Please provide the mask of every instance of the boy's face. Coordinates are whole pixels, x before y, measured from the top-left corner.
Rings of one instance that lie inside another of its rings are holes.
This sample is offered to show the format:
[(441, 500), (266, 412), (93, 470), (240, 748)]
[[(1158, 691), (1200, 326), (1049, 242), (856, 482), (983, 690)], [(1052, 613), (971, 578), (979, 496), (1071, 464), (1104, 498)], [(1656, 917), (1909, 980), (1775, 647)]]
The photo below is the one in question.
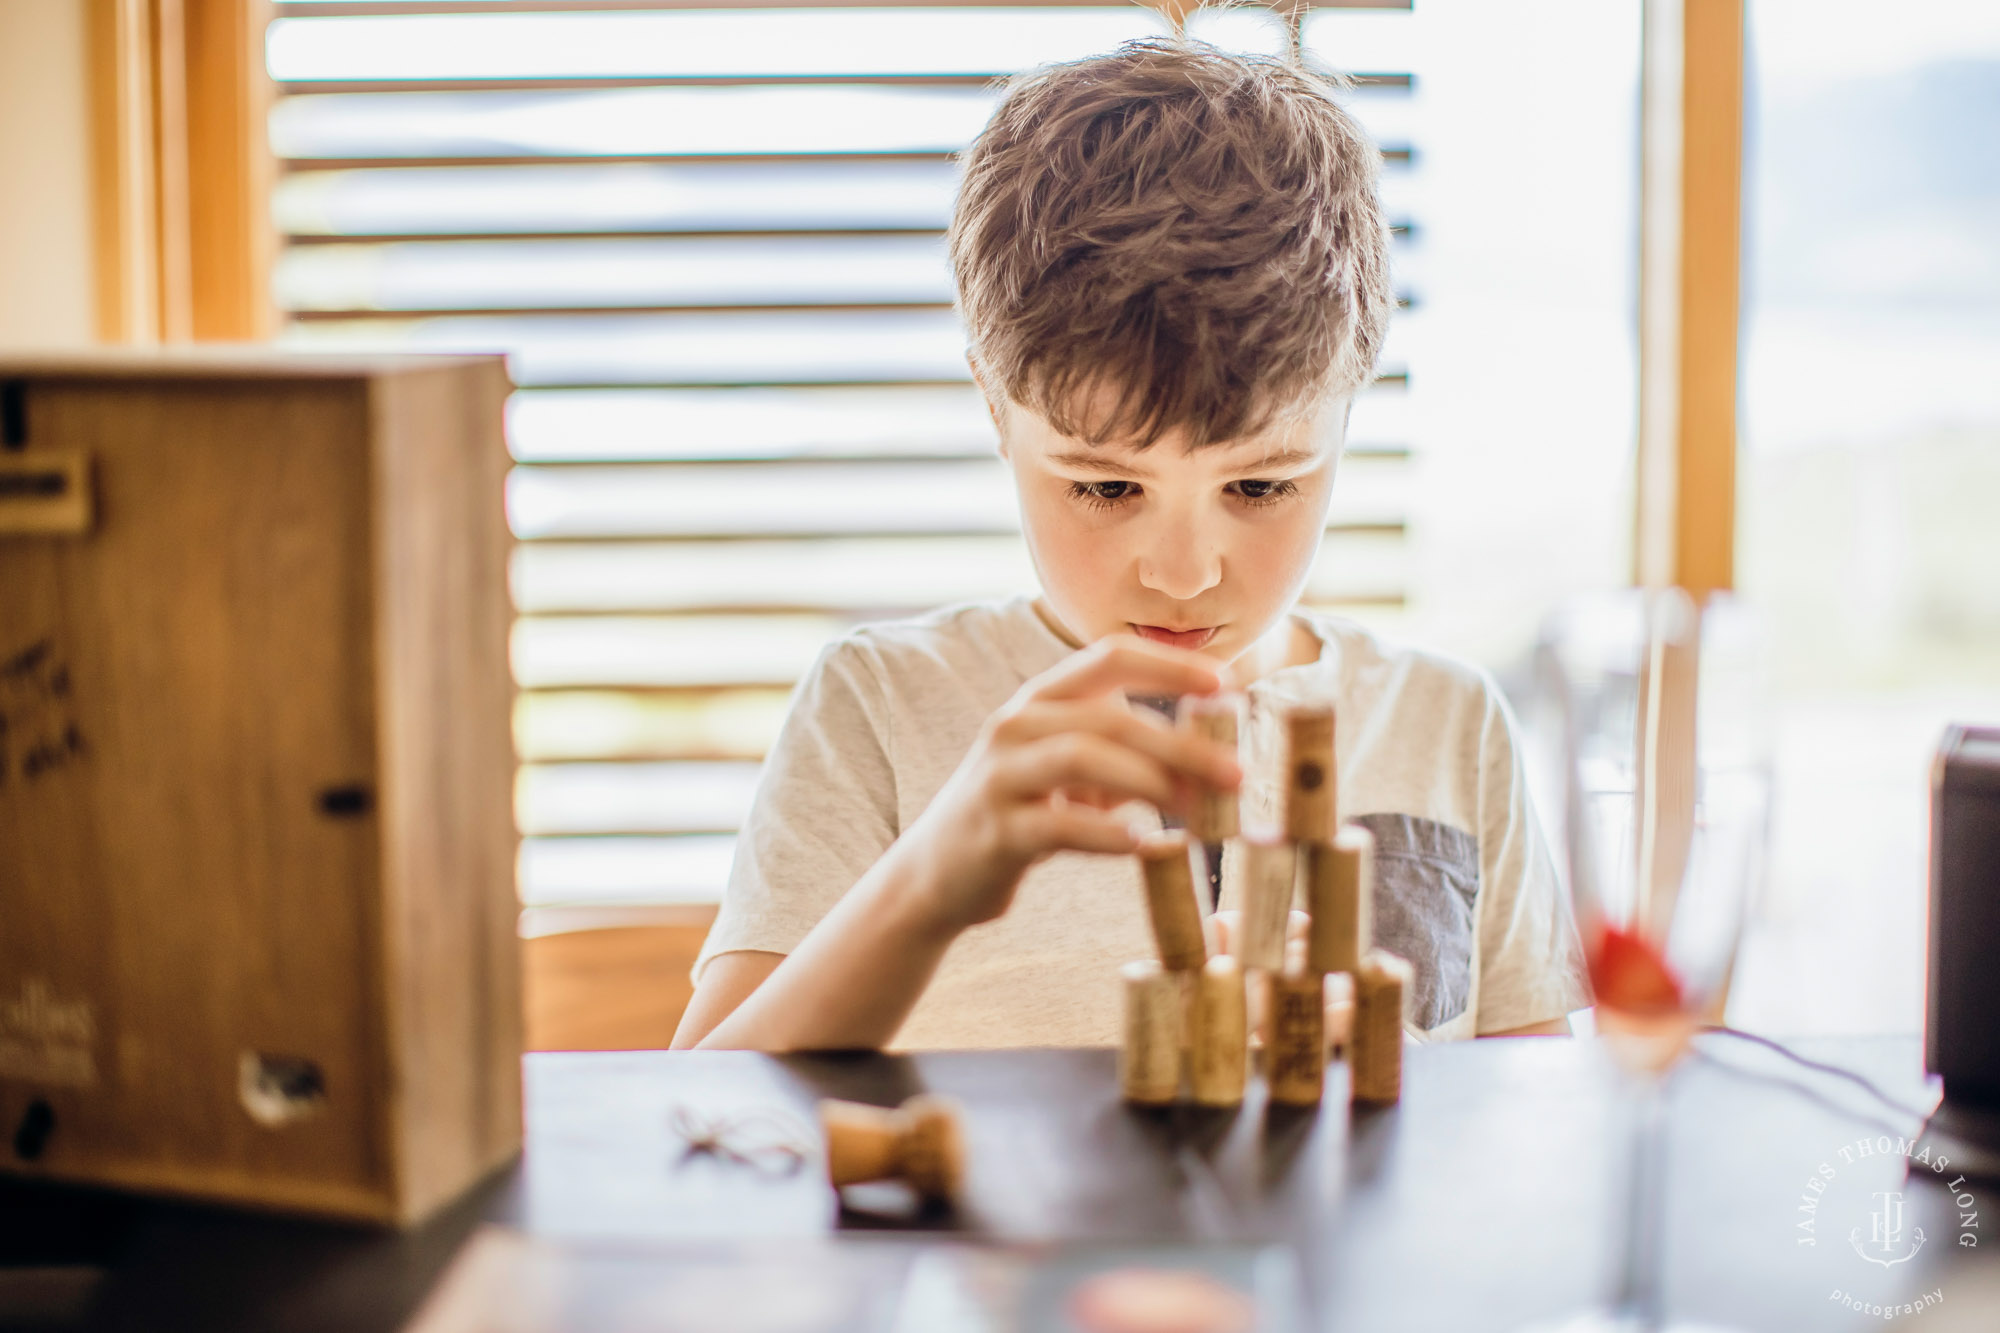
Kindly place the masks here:
[(990, 395), (1002, 451), (1014, 473), (1027, 543), (1051, 610), (1082, 643), (1125, 631), (1236, 663), (1284, 619), (1302, 590), (1324, 529), (1337, 457), (1343, 446), (1349, 399), (1334, 395), (1256, 435), (1188, 450), (1178, 429), (1141, 451), (1123, 443), (1092, 445), (1059, 434), (1044, 418), (1019, 404)]

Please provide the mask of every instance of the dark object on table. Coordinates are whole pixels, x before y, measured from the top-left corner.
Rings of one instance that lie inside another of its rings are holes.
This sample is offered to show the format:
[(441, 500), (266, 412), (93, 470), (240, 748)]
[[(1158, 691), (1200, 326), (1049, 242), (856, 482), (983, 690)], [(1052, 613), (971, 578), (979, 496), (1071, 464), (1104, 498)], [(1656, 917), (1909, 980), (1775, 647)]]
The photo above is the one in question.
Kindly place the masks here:
[(1992, 962), (2000, 941), (2000, 728), (1951, 727), (1942, 741), (1933, 775), (1929, 973), (1926, 1054), (1927, 1067), (1943, 1079), (1944, 1099), (1932, 1117), (1927, 1132), (1956, 1142), (1955, 1165), (1969, 1176), (2000, 1177), (2000, 970)]
[(503, 410), (510, 383), (500, 358), (311, 358), (241, 350), (0, 360), (8, 429), (0, 455), (0, 1172), (383, 1223), (416, 1221), (516, 1155), (520, 1144), (520, 965), (515, 891)]

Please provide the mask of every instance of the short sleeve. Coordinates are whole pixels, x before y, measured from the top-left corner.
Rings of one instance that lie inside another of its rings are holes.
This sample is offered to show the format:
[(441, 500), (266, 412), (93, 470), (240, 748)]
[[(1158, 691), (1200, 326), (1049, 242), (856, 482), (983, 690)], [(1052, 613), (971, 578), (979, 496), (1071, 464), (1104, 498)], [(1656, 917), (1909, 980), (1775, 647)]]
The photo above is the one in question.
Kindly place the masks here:
[(1484, 1034), (1553, 1020), (1592, 1003), (1581, 945), (1567, 896), (1559, 883), (1541, 827), (1531, 801), (1513, 719), (1497, 686), (1489, 680), (1481, 735), (1479, 807), (1482, 895), (1479, 929), (1481, 964), (1475, 1032)]
[(731, 872), (717, 916), (692, 970), (697, 981), (710, 959), (724, 952), (751, 950), (788, 954), (881, 856), (898, 835), (895, 779), (889, 756), (888, 716), (879, 676), (866, 645), (850, 637), (825, 648), (796, 690), (785, 722), (764, 766), (748, 817), (738, 837)]

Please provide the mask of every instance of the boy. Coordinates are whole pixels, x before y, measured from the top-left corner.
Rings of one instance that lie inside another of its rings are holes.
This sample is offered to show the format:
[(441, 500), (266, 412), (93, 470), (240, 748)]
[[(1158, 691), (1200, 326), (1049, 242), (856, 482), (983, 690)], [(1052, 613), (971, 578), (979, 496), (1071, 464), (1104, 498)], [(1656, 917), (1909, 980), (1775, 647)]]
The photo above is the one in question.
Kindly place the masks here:
[[(1043, 593), (862, 628), (824, 651), (803, 684), (767, 765), (675, 1044), (779, 1049), (1118, 1044), (1121, 963), (1153, 953), (1134, 851), (1144, 802), (1179, 815), (1199, 787), (1242, 788), (1245, 826), (1275, 823), (1282, 711), (1302, 700), (1335, 703), (1340, 811), (1377, 837), (1374, 938), (1415, 965), (1409, 1027), (1429, 1039), (1568, 1029), (1565, 1014), (1588, 1003), (1576, 935), (1541, 842), (1503, 702), (1484, 675), (1446, 659), (1384, 645), (1350, 622), (1294, 610), (1321, 536), (1352, 395), (1371, 378), (1392, 305), (1373, 147), (1319, 79), (1288, 65), (1164, 39), (1020, 77), (967, 155), (949, 242), (974, 373), (994, 417)], [(1129, 696), (1177, 696), (1225, 688), (1246, 692), (1245, 762), (1133, 708)], [(1221, 906), (1232, 906), (1238, 867), (1224, 858)]]

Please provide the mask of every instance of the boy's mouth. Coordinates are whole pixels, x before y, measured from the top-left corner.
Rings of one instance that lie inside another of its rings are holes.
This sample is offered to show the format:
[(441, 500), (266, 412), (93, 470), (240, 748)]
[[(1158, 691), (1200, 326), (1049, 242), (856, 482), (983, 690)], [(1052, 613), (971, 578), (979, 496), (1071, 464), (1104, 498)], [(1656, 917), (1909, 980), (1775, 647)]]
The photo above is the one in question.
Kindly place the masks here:
[(1187, 650), (1198, 650), (1206, 646), (1217, 634), (1219, 627), (1214, 627), (1177, 631), (1157, 626), (1133, 624), (1134, 631), (1142, 637), (1153, 641)]

